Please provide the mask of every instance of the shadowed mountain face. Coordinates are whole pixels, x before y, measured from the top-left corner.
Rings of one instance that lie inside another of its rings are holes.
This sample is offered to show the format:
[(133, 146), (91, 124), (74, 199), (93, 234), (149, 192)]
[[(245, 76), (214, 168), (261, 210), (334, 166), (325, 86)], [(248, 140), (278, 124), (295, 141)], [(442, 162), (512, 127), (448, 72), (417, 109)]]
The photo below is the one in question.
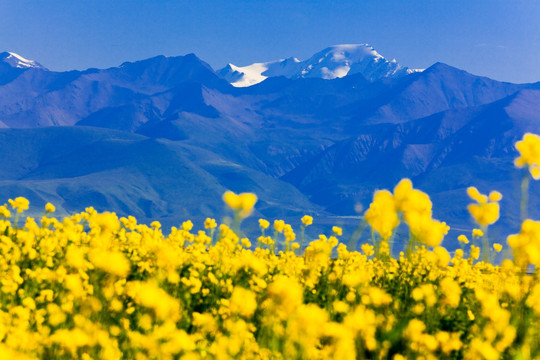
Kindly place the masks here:
[(151, 138), (126, 132), (90, 127), (49, 127), (30, 129), (0, 129), (0, 141), (4, 155), (0, 172), (0, 197), (26, 196), (34, 206), (42, 207), (47, 201), (54, 202), (62, 214), (83, 210), (92, 205), (99, 211), (114, 210), (123, 215), (132, 214), (142, 221), (160, 220), (166, 226), (176, 225), (189, 218), (202, 222), (207, 218), (222, 213), (223, 207), (221, 196), (228, 189), (256, 192), (261, 198), (256, 216), (302, 216), (304, 208), (322, 212), (320, 207), (313, 204), (293, 186), (260, 172), (231, 162), (211, 152), (179, 142)]
[[(516, 231), (520, 172), (513, 168), (514, 144), (526, 131), (540, 133), (540, 84), (510, 84), (472, 75), (439, 62), (424, 71), (369, 81), (360, 73), (330, 80), (315, 77), (299, 78), (271, 77), (251, 87), (234, 87), (193, 54), (175, 58), (157, 57), (103, 70), (52, 72), (40, 66), (14, 67), (12, 63), (0, 61), (0, 141), (3, 155), (0, 163), (0, 200), (25, 195), (38, 207), (51, 200), (64, 213), (82, 210), (91, 204), (99, 210), (113, 210), (122, 215), (133, 214), (143, 221), (160, 220), (168, 227), (189, 218), (203, 221), (206, 216), (223, 216), (222, 193), (226, 190), (255, 192), (259, 197), (256, 216), (289, 218), (295, 222), (304, 213), (320, 216), (320, 222), (345, 222), (343, 216), (356, 215), (355, 208), (368, 206), (374, 190), (393, 187), (402, 177), (410, 177), (416, 186), (432, 195), (435, 216), (448, 222), (456, 232), (473, 227), (466, 210), (466, 186), (476, 185), (484, 192), (497, 189), (503, 193), (502, 210), (504, 217), (495, 233), (506, 234)], [(540, 193), (536, 184), (531, 185), (533, 204)], [(538, 218), (537, 210), (531, 208), (531, 213)]]

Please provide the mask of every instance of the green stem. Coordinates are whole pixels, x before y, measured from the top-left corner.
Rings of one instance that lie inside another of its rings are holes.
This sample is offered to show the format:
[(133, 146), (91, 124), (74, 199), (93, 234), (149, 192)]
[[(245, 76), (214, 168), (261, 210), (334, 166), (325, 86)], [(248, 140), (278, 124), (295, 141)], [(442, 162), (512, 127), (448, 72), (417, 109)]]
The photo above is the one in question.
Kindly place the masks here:
[(258, 237), (257, 239), (257, 243), (256, 247), (258, 248), (262, 248), (263, 246), (261, 245), (263, 245), (259, 239), (264, 238), (265, 236), (265, 229), (261, 227), (260, 230), (261, 228), (261, 237)]
[(375, 239), (375, 234), (373, 228), (371, 231), (371, 236), (373, 247), (374, 245), (375, 258), (379, 258), (380, 254), (379, 252), (380, 250), (380, 245), (379, 241)]
[(235, 211), (232, 229), (240, 238), (240, 226), (242, 218), (240, 214), (240, 210), (236, 210), (238, 211)]
[(487, 231), (487, 225), (481, 225), (481, 229), (483, 233), (482, 240), (482, 261), (486, 262), (486, 263), (491, 261), (490, 256), (490, 249), (488, 236)]
[(278, 231), (276, 230), (275, 229), (273, 243), (272, 242), (271, 247), (270, 249), (272, 254), (275, 254), (275, 246), (277, 242), (278, 235)]
[(211, 239), (211, 244), (214, 244), (214, 240), (215, 228), (211, 228), (210, 231), (210, 235), (209, 235)]
[(412, 254), (414, 239), (413, 241), (413, 236), (410, 230), (409, 233), (409, 238), (408, 245), (406, 251), (406, 255), (408, 259), (410, 259)]
[(528, 191), (530, 179), (528, 172), (524, 171), (523, 174), (521, 184), (521, 192), (520, 213), (520, 219), (522, 223), (527, 217), (528, 215)]
[(354, 251), (357, 249), (358, 241), (365, 228), (368, 226), (367, 222), (363, 221), (362, 221), (354, 231), (349, 240), (347, 245), (347, 249), (350, 251)]
[(297, 254), (298, 255), (300, 255), (302, 251), (303, 247), (304, 239), (305, 227), (306, 226), (302, 224), (301, 226), (301, 230), (300, 239), (299, 248)]

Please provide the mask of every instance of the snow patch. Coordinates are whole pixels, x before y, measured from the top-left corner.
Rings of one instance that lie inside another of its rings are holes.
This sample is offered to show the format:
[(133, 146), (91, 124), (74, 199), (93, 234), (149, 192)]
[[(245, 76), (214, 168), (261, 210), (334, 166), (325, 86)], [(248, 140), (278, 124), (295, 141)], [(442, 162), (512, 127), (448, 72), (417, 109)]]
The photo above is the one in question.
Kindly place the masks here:
[(33, 68), (43, 68), (43, 66), (37, 62), (32, 60), (27, 59), (15, 53), (11, 52), (7, 52), (2, 54), (2, 60), (7, 63), (11, 66), (15, 68), (20, 68), (24, 69)]
[(243, 67), (239, 67), (229, 63), (230, 68), (234, 71), (242, 74), (239, 80), (231, 83), (234, 87), (245, 87), (250, 86), (263, 81), (268, 77), (263, 75), (262, 75), (268, 68), (268, 63), (256, 63)]
[(410, 69), (401, 65), (394, 59), (390, 61), (386, 59), (371, 46), (367, 44), (343, 44), (329, 47), (315, 54), (305, 61), (301, 61), (296, 58), (291, 58), (261, 63), (256, 63), (242, 67), (229, 64), (218, 72), (235, 87), (245, 87), (259, 83), (272, 76), (284, 76), (288, 78), (306, 78), (313, 77), (327, 79), (334, 79), (358, 73), (362, 74), (368, 81), (375, 81), (385, 78), (395, 78), (422, 71), (424, 69)]

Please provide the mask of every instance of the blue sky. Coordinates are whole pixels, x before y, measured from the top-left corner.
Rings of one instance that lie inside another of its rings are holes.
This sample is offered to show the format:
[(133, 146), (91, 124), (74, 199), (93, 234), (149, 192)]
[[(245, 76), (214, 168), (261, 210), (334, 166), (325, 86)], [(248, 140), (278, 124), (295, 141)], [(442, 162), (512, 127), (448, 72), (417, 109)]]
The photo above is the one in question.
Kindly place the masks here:
[(382, 55), (410, 67), (423, 68), (440, 61), (476, 74), (511, 82), (540, 82), (540, 1), (530, 0), (342, 0), (338, 1), (296, 0), (247, 0), (243, 1), (197, 0), (0, 0), (0, 51), (12, 51), (41, 63), (52, 70), (85, 69), (91, 67), (105, 68), (162, 54), (169, 56), (183, 55), (192, 52), (216, 69), (230, 62), (239, 65), (294, 56), (302, 60), (330, 45), (348, 43), (369, 43)]

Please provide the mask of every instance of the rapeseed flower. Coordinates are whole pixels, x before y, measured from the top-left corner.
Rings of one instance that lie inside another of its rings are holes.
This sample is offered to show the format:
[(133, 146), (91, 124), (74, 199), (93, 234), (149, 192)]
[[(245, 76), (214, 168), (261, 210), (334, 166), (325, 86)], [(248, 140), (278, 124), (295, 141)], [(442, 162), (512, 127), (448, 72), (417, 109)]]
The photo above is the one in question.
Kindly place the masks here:
[(478, 224), (485, 226), (495, 223), (499, 218), (499, 205), (498, 201), (500, 201), (502, 197), (499, 192), (492, 191), (489, 196), (482, 194), (474, 187), (469, 187), (467, 190), (467, 195), (477, 202), (468, 205), (468, 210)]
[(540, 222), (527, 219), (522, 224), (520, 233), (508, 236), (507, 241), (508, 245), (512, 248), (515, 261), (518, 265), (524, 268), (530, 264), (537, 266), (540, 266)]
[(260, 219), (258, 220), (260, 228), (262, 229), (266, 229), (268, 228), (270, 224), (269, 221), (268, 221), (264, 219)]
[(217, 227), (217, 225), (216, 220), (211, 218), (207, 218), (204, 223), (205, 229), (213, 229)]
[(308, 215), (304, 215), (301, 219), (301, 221), (304, 226), (308, 226), (312, 224), (313, 222), (313, 217), (312, 217)]
[(408, 223), (411, 234), (418, 242), (434, 247), (438, 246), (448, 232), (449, 228), (445, 222), (441, 222), (419, 214), (420, 213), (410, 213)]
[(472, 236), (475, 237), (483, 237), (484, 235), (483, 231), (480, 229), (476, 229), (476, 228), (472, 230)]
[(249, 216), (252, 212), (255, 204), (257, 201), (257, 196), (252, 193), (246, 193), (236, 194), (232, 191), (228, 191), (224, 193), (223, 198), (224, 202), (233, 210), (239, 213), (240, 216), (244, 218)]
[(101, 234), (108, 234), (116, 231), (120, 229), (121, 224), (116, 213), (112, 212), (103, 212), (105, 213), (97, 214), (90, 218), (90, 227), (94, 229), (99, 229)]
[(45, 208), (46, 212), (50, 213), (55, 212), (56, 209), (54, 205), (50, 203), (47, 203), (45, 206)]
[(26, 198), (22, 197), (16, 197), (18, 198), (8, 200), (9, 203), (12, 207), (15, 210), (19, 213), (21, 213), (29, 208), (29, 202)]
[(0, 205), (0, 216), (1, 216), (5, 218), (10, 218), (11, 216), (11, 214), (9, 210), (7, 209), (6, 205), (2, 205), (1, 207)]
[(381, 236), (383, 240), (390, 238), (394, 229), (399, 225), (399, 219), (396, 210), (392, 194), (386, 190), (380, 190), (375, 192), (373, 200), (368, 210), (365, 212), (364, 217), (371, 227)]
[(419, 215), (423, 217), (431, 217), (432, 213), (432, 203), (428, 195), (420, 190), (414, 189), (411, 180), (407, 179), (403, 179), (398, 183), (394, 189), (395, 209), (404, 213), (406, 221), (409, 215), (412, 214)]
[(540, 138), (537, 134), (526, 133), (520, 141), (516, 142), (515, 146), (518, 151), (520, 155), (514, 162), (516, 167), (521, 168), (528, 166), (529, 171), (531, 175), (534, 179), (540, 179)]
[(247, 318), (251, 317), (254, 313), (257, 307), (257, 301), (255, 293), (249, 290), (245, 289), (241, 287), (235, 287), (232, 293), (230, 300), (230, 310), (234, 313)]

